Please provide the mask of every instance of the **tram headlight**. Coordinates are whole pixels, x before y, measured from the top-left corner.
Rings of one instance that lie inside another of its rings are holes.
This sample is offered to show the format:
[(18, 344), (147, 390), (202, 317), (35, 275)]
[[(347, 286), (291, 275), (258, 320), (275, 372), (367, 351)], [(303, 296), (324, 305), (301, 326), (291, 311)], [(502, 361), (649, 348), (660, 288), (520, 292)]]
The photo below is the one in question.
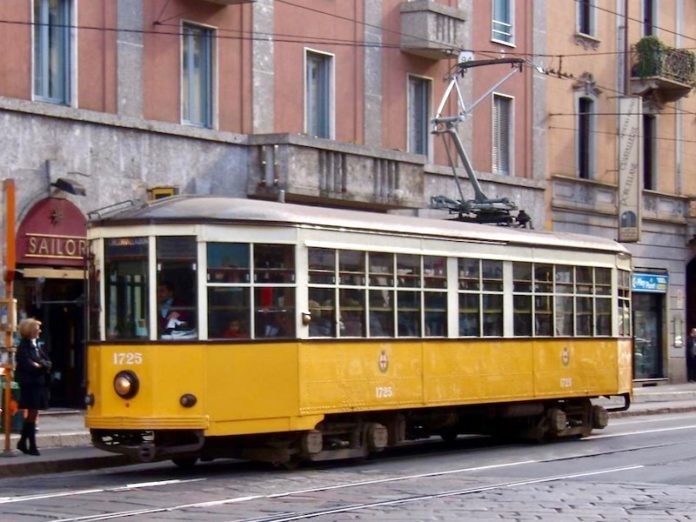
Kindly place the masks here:
[(129, 370), (125, 370), (119, 372), (114, 379), (113, 384), (115, 392), (121, 397), (125, 399), (129, 399), (133, 397), (138, 393), (139, 387), (139, 380), (135, 373)]

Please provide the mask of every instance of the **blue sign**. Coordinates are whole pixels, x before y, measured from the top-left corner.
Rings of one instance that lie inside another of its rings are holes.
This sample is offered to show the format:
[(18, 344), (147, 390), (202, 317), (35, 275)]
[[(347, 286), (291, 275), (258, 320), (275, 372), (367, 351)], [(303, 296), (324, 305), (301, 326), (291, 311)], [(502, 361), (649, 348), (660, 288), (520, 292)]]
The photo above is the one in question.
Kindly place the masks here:
[(668, 283), (668, 275), (647, 274), (635, 273), (632, 276), (632, 291), (635, 292), (663, 293), (667, 293)]

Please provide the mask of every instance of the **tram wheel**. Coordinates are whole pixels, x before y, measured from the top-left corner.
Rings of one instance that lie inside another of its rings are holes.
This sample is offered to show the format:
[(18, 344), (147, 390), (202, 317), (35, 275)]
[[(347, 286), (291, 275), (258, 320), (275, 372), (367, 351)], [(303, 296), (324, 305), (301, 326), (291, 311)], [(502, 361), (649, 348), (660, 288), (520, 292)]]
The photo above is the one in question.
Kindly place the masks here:
[(192, 469), (198, 461), (197, 457), (182, 457), (178, 458), (173, 458), (172, 461), (176, 466), (182, 469)]

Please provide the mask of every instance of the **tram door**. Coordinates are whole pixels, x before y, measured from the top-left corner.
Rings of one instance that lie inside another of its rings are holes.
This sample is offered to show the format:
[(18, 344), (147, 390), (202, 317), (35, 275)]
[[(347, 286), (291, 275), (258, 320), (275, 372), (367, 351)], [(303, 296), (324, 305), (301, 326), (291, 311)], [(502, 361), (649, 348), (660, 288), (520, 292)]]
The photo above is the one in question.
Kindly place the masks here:
[(82, 280), (46, 279), (34, 287), (38, 290), (33, 297), (31, 315), (42, 321), (42, 334), (40, 340), (49, 354), (53, 363), (50, 402), (50, 407), (81, 407), (83, 403), (85, 356), (83, 295), (84, 284)]

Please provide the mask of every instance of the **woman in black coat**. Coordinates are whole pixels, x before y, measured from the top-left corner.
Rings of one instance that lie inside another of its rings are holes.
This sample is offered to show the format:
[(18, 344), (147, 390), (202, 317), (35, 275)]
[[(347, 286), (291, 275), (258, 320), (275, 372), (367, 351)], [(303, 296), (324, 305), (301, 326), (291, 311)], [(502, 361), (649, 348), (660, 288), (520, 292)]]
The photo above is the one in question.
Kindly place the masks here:
[(39, 410), (48, 409), (48, 393), (50, 381), (49, 377), (52, 364), (49, 358), (38, 345), (37, 340), (41, 332), (41, 322), (35, 319), (29, 318), (21, 321), (18, 328), (21, 338), (16, 354), (16, 362), (15, 379), (19, 385), (20, 391), (19, 408), (27, 411), (17, 448), (24, 453), (31, 455), (39, 455), (35, 440), (36, 422)]

